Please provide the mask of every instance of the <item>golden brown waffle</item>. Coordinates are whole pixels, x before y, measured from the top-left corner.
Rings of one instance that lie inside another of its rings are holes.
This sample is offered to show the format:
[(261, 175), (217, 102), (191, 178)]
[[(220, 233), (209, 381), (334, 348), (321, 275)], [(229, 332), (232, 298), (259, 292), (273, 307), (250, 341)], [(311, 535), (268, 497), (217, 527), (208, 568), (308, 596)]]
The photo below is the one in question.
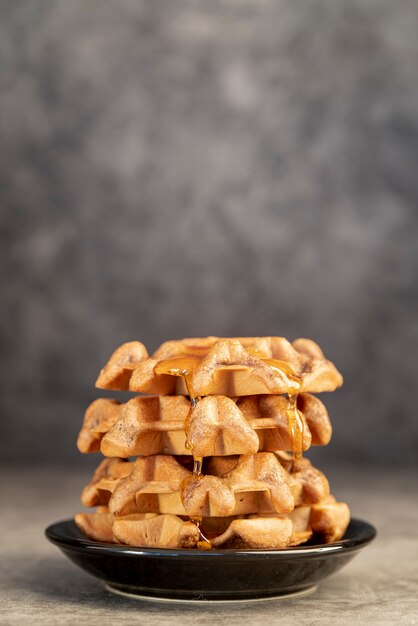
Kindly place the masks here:
[(343, 536), (349, 521), (349, 509), (345, 503), (337, 502), (333, 496), (329, 496), (322, 502), (312, 506), (296, 507), (289, 515), (253, 515), (223, 518), (203, 518), (199, 527), (189, 520), (173, 514), (132, 514), (117, 518), (105, 509), (101, 512), (91, 513), (80, 513), (75, 518), (76, 524), (91, 539), (107, 542), (118, 542), (134, 546), (180, 548), (211, 547), (215, 548), (254, 549), (258, 548), (275, 549), (298, 545), (313, 537), (319, 542), (338, 541)]
[[(118, 542), (113, 531), (113, 525), (116, 519), (114, 515), (110, 513), (108, 507), (102, 506), (97, 508), (94, 513), (80, 513), (75, 516), (75, 523), (84, 534), (91, 539), (103, 542)], [(156, 517), (154, 514), (132, 514), (119, 518), (120, 521), (141, 521)]]
[(218, 517), (260, 512), (290, 512), (294, 506), (294, 499), (288, 483), (287, 474), (272, 453), (260, 453), (259, 454), (239, 457), (239, 461), (231, 471), (221, 477), (210, 475), (195, 476), (188, 470), (183, 467), (172, 457), (166, 456), (144, 457), (136, 460), (132, 473), (117, 485), (109, 501), (109, 510), (117, 516), (133, 512), (173, 513), (179, 515), (187, 515), (193, 518), (200, 517)]
[(314, 504), (329, 496), (328, 482), (322, 472), (312, 467), (307, 458), (292, 462), (288, 456), (266, 452), (232, 457), (211, 457), (204, 468), (205, 475), (196, 476), (172, 456), (160, 455), (139, 458), (132, 463), (116, 459), (109, 459), (101, 463), (89, 485), (83, 490), (82, 501), (85, 506), (109, 505), (109, 511), (118, 517), (133, 513), (170, 513), (178, 515), (187, 515), (193, 518), (204, 517), (223, 517), (243, 514), (290, 513), (295, 505)]
[(115, 542), (115, 538), (112, 527), (113, 527), (114, 517), (110, 512), (109, 514), (107, 507), (98, 507), (95, 513), (79, 513), (75, 515), (74, 520), (79, 529), (89, 538), (97, 541), (106, 542)]
[(321, 537), (324, 543), (330, 543), (338, 540), (342, 538), (346, 530), (350, 520), (350, 511), (348, 505), (342, 502), (337, 502), (331, 494), (330, 496), (312, 507), (310, 521), (313, 532)]
[(120, 479), (124, 478), (129, 475), (132, 469), (132, 464), (127, 461), (120, 459), (106, 459), (100, 463), (96, 470), (90, 483), (82, 490), (81, 498), (82, 504), (87, 507), (98, 506), (107, 506), (111, 493), (116, 486)]
[(233, 397), (246, 395), (294, 393), (302, 390), (312, 392), (333, 391), (342, 384), (342, 377), (334, 365), (326, 358), (317, 344), (309, 339), (298, 339), (292, 343), (281, 337), (241, 338), (227, 338), (208, 337), (203, 339), (185, 339), (163, 343), (152, 356), (147, 358), (143, 349), (138, 349), (137, 342), (123, 345), (113, 354), (101, 373), (96, 383), (99, 388), (127, 390), (162, 395), (180, 394), (195, 397), (211, 395), (222, 395)]
[(153, 547), (178, 548), (192, 548), (197, 547), (200, 537), (199, 529), (192, 521), (183, 520), (177, 516), (172, 514), (159, 515), (137, 522), (124, 518), (115, 520), (113, 524), (113, 532), (117, 540), (121, 543)]
[(109, 360), (100, 373), (96, 383), (98, 387), (106, 389), (127, 389), (133, 371), (142, 360), (148, 358), (148, 353), (146, 348), (140, 341), (132, 341), (121, 345), (111, 356)]
[[(234, 400), (223, 396), (211, 396), (201, 399), (193, 409), (189, 400), (183, 396), (161, 396), (137, 397), (122, 405), (113, 400), (97, 400), (87, 409), (77, 445), (82, 452), (92, 452), (100, 449), (105, 456), (125, 458), (138, 455), (164, 454), (183, 455), (192, 454), (203, 457), (215, 455), (253, 454), (259, 451), (291, 450), (292, 441), (289, 431), (288, 402), (285, 396), (271, 395), (245, 396)], [(302, 449), (307, 450), (312, 442), (316, 445), (325, 445), (329, 440), (332, 432), (327, 410), (321, 401), (311, 394), (301, 393), (298, 397), (297, 404), (303, 427)]]
[(122, 408), (121, 404), (115, 400), (105, 399), (97, 399), (88, 407), (85, 413), (83, 424), (78, 437), (77, 444), (79, 451), (85, 453), (100, 452), (101, 441), (105, 433), (110, 430), (120, 417)]

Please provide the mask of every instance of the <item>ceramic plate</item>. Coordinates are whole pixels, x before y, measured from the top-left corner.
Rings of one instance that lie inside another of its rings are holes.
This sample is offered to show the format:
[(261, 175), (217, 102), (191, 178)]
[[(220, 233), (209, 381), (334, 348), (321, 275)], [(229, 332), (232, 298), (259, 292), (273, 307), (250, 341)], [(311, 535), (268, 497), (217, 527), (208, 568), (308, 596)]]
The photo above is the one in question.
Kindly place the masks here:
[(283, 550), (193, 550), (146, 548), (96, 542), (86, 539), (71, 520), (54, 523), (46, 529), (46, 537), (61, 549), (66, 556), (81, 568), (103, 581), (111, 591), (131, 595), (173, 600), (218, 601), (250, 600), (280, 596), (297, 595), (314, 590), (319, 582), (340, 569), (354, 557), (356, 553), (375, 537), (376, 531), (369, 523), (353, 518), (343, 539), (337, 543), (318, 545), (308, 544)]

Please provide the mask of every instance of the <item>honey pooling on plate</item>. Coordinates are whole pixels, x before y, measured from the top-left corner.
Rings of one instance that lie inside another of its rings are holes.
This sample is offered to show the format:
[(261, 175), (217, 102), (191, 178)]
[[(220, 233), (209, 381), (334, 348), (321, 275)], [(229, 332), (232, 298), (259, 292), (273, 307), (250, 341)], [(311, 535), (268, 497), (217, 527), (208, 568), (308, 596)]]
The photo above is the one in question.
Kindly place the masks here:
[(87, 410), (78, 441), (81, 452), (101, 452), (107, 457), (98, 468), (92, 481), (82, 492), (83, 505), (101, 507), (95, 512), (76, 515), (76, 523), (91, 538), (99, 540), (105, 524), (107, 533), (121, 544), (191, 549), (276, 548), (298, 545), (313, 537), (324, 543), (342, 537), (349, 520), (349, 508), (330, 494), (328, 479), (303, 456), (310, 445), (327, 445), (332, 434), (327, 410), (315, 393), (334, 390), (342, 384), (342, 376), (316, 344), (308, 339), (299, 339), (291, 343), (281, 337), (231, 338), (208, 337), (165, 342), (150, 356), (141, 342), (131, 342), (118, 348), (100, 373), (97, 383), (98, 388), (131, 391), (138, 395), (124, 404), (105, 399), (99, 400)]

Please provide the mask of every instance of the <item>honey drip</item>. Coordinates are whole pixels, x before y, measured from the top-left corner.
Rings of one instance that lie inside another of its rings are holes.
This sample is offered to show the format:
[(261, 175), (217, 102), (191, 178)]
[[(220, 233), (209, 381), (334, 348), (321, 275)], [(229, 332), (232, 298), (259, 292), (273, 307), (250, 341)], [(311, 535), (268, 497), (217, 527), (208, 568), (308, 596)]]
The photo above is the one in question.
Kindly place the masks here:
[[(190, 424), (193, 413), (199, 399), (193, 386), (193, 372), (207, 352), (208, 348), (187, 347), (181, 355), (160, 361), (156, 366), (154, 371), (158, 375), (168, 375), (182, 377), (190, 399), (190, 409), (185, 421), (185, 427), (186, 441), (185, 446), (193, 454), (193, 443), (189, 437)], [(266, 357), (255, 350), (247, 349), (249, 353), (257, 357), (274, 370), (285, 376), (288, 386), (288, 406), (287, 410), (288, 422), (288, 430), (291, 441), (292, 451), (294, 458), (302, 457), (303, 437), (303, 423), (297, 408), (297, 399), (301, 386), (301, 380), (295, 373), (290, 365), (280, 360)], [(202, 456), (193, 456), (193, 473), (184, 480), (180, 491), (182, 502), (184, 497), (184, 491), (191, 482), (202, 477)], [(200, 538), (197, 545), (198, 549), (210, 550), (212, 546), (211, 541), (201, 530), (202, 517), (189, 517), (190, 521), (194, 523), (198, 529)]]
[[(209, 539), (205, 536), (201, 529), (202, 517), (190, 517), (190, 521), (192, 521), (196, 526), (198, 528), (200, 539), (198, 543), (198, 548), (206, 550), (211, 549), (211, 543)], [(187, 484), (193, 480), (197, 478), (201, 478), (202, 476), (201, 470), (202, 470), (203, 457), (199, 456), (193, 456), (193, 476), (189, 477)]]
[(198, 542), (198, 549), (209, 550), (213, 547), (212, 546), (210, 539), (205, 536), (200, 527), (200, 521), (197, 525), (199, 532), (200, 536), (200, 540)]
[(296, 375), (290, 365), (280, 360), (267, 358), (259, 356), (259, 358), (273, 369), (286, 376), (288, 384), (288, 406), (287, 410), (288, 424), (288, 431), (291, 441), (291, 450), (294, 458), (299, 458), (302, 456), (303, 442), (303, 422), (297, 408), (297, 400), (301, 387), (302, 382), (300, 377)]
[(287, 410), (288, 422), (288, 430), (291, 440), (293, 457), (297, 459), (302, 457), (303, 441), (303, 423), (297, 407), (297, 401), (298, 393), (288, 393), (288, 406)]
[[(258, 358), (278, 373), (285, 376), (288, 388), (288, 407), (287, 411), (288, 421), (288, 430), (291, 441), (291, 449), (295, 458), (300, 458), (302, 454), (303, 440), (303, 423), (297, 409), (297, 399), (301, 386), (301, 379), (295, 373), (291, 366), (287, 363), (278, 359), (266, 357), (259, 351), (247, 347), (247, 352)], [(193, 372), (207, 352), (207, 348), (187, 347), (182, 355), (164, 360), (157, 364), (155, 370), (156, 374), (165, 374), (182, 377), (191, 401), (191, 406), (185, 422), (186, 442), (185, 447), (193, 453), (193, 444), (189, 437), (189, 428), (193, 411), (198, 401), (198, 397), (193, 387)]]
[(183, 355), (164, 360), (158, 363), (154, 370), (157, 375), (169, 375), (183, 378), (190, 400), (190, 409), (185, 421), (185, 430), (186, 438), (185, 447), (193, 453), (193, 444), (189, 438), (190, 423), (193, 411), (197, 404), (198, 398), (193, 387), (193, 371), (200, 361), (200, 356), (196, 355)]
[[(180, 491), (181, 499), (184, 503), (184, 493), (189, 484), (204, 477), (201, 472), (202, 466), (203, 458), (199, 456), (194, 456), (193, 473), (185, 478), (182, 483)], [(189, 520), (197, 527), (199, 534), (198, 548), (201, 549), (207, 550), (211, 549), (211, 544), (210, 540), (206, 537), (201, 528), (202, 518), (201, 516), (189, 516)]]
[[(190, 400), (190, 408), (185, 421), (185, 431), (186, 439), (185, 446), (193, 454), (193, 443), (189, 437), (190, 423), (193, 412), (197, 405), (199, 399), (193, 387), (193, 371), (200, 360), (199, 356), (195, 355), (187, 355), (165, 360), (157, 364), (155, 371), (156, 374), (164, 374), (181, 377), (184, 381)], [(185, 479), (182, 484), (180, 491), (182, 502), (184, 499), (184, 491), (191, 482), (202, 477), (202, 471), (203, 457), (193, 455), (193, 474)], [(199, 532), (198, 549), (202, 549), (207, 550), (211, 549), (211, 542), (202, 532), (201, 527), (202, 517), (189, 517), (190, 521), (195, 524)]]
[(201, 475), (201, 473), (203, 458), (200, 456), (194, 456), (193, 459), (194, 459), (193, 472), (194, 475), (197, 476)]
[(185, 436), (186, 438), (185, 443), (185, 447), (193, 454), (193, 442), (190, 437), (190, 427), (192, 419), (194, 409), (195, 409), (200, 398), (196, 397), (191, 397), (189, 392), (190, 402), (190, 408), (186, 417), (184, 424)]
[(200, 361), (200, 357), (196, 355), (182, 355), (161, 361), (156, 365), (154, 370), (157, 375), (168, 375), (181, 377), (184, 380), (187, 391), (191, 399), (195, 399), (197, 395), (194, 391), (193, 386), (193, 371)]
[(297, 376), (291, 366), (285, 362), (277, 359), (263, 357), (259, 357), (264, 363), (271, 367), (275, 371), (285, 375), (290, 393), (298, 393), (300, 389), (301, 385), (301, 380), (299, 376)]

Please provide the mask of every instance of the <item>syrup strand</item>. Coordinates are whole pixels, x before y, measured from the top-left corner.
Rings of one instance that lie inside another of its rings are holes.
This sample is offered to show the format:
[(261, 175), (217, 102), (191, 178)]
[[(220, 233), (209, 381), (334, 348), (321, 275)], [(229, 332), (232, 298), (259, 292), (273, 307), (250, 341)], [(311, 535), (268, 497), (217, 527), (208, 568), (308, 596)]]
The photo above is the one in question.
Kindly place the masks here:
[(288, 419), (288, 428), (291, 441), (292, 451), (294, 458), (299, 458), (302, 456), (303, 440), (303, 424), (297, 406), (297, 401), (298, 393), (288, 393), (288, 407), (287, 411)]
[(203, 461), (203, 457), (199, 456), (194, 456), (193, 458), (194, 462), (193, 467), (193, 474), (196, 476), (200, 476), (201, 474), (202, 465)]
[[(297, 406), (297, 399), (301, 386), (301, 380), (287, 363), (274, 359), (260, 357), (264, 362), (287, 379), (288, 387), (288, 407), (287, 411), (288, 421), (288, 429), (291, 440), (291, 447), (294, 458), (302, 457), (303, 439), (303, 424)], [(193, 389), (193, 371), (198, 357), (195, 355), (188, 358), (181, 357), (170, 359), (163, 364), (157, 365), (158, 374), (167, 374), (182, 377), (190, 399), (190, 408), (185, 422), (186, 446), (193, 454), (193, 442), (189, 440), (189, 428), (192, 415), (199, 399)], [(202, 519), (201, 517), (189, 518), (196, 525), (201, 539), (198, 543), (198, 548), (211, 549), (211, 543), (202, 532), (200, 526)], [(192, 477), (201, 477), (203, 457), (193, 455), (193, 470)], [(183, 362), (187, 359), (186, 364)]]
[(286, 377), (288, 385), (288, 406), (287, 410), (288, 424), (288, 430), (291, 440), (291, 450), (294, 458), (299, 458), (302, 456), (303, 442), (303, 422), (297, 408), (297, 400), (301, 387), (301, 379), (295, 373), (290, 365), (280, 360), (260, 357), (262, 360), (274, 370), (280, 373)]
[[(182, 377), (184, 381), (190, 400), (190, 408), (185, 421), (185, 431), (186, 439), (185, 446), (193, 454), (193, 442), (189, 440), (189, 431), (190, 423), (193, 412), (197, 405), (199, 399), (194, 392), (192, 379), (193, 371), (191, 368), (177, 369), (173, 368), (166, 373)], [(204, 534), (201, 529), (201, 525), (202, 517), (193, 517), (189, 516), (190, 521), (195, 524), (199, 532), (198, 549), (202, 549), (207, 550), (211, 549), (211, 542)], [(202, 473), (201, 473), (203, 461), (203, 457), (193, 455), (193, 475), (190, 479), (201, 477)]]

